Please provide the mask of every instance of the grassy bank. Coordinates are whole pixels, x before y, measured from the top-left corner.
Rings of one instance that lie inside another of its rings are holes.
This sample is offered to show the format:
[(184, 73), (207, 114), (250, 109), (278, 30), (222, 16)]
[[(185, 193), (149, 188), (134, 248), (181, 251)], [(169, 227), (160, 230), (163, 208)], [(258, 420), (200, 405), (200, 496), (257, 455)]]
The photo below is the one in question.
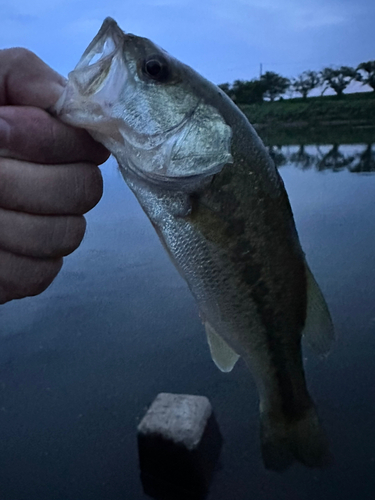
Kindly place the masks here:
[(263, 128), (276, 127), (288, 128), (333, 126), (337, 125), (355, 127), (366, 127), (375, 126), (375, 92), (368, 92), (364, 93), (355, 93), (343, 95), (340, 99), (335, 96), (326, 96), (312, 97), (305, 99), (300, 98), (279, 100), (274, 102), (264, 102), (260, 104), (240, 105), (240, 107), (253, 125), (259, 130)]
[(298, 127), (278, 126), (265, 126), (257, 128), (257, 132), (266, 145), (277, 145), (282, 146), (286, 145), (329, 144), (371, 144), (375, 143), (375, 124), (372, 126), (345, 126), (341, 125), (331, 126), (313, 126)]

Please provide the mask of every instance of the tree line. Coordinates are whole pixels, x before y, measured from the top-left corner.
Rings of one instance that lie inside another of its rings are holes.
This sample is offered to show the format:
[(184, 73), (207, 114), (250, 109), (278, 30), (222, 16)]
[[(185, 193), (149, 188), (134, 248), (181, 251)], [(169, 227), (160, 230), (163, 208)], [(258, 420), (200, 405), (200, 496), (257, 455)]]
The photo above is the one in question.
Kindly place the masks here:
[(259, 79), (245, 80), (235, 80), (233, 84), (225, 83), (218, 86), (237, 104), (243, 104), (260, 103), (266, 100), (273, 101), (284, 94), (289, 90), (296, 92), (306, 99), (310, 91), (316, 88), (323, 87), (322, 94), (329, 88), (333, 89), (338, 97), (342, 97), (344, 91), (352, 81), (357, 81), (369, 86), (375, 91), (375, 60), (361, 63), (355, 68), (347, 66), (342, 66), (336, 69), (331, 67), (327, 67), (320, 71), (304, 71), (297, 78), (289, 79), (271, 71), (265, 72)]

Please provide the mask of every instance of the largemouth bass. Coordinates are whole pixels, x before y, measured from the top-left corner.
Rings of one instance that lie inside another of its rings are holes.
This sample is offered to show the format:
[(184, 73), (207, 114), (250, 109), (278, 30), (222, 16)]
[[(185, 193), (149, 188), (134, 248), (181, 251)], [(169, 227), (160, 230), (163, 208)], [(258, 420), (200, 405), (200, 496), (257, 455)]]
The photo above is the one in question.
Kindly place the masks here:
[(123, 177), (146, 213), (171, 259), (187, 283), (198, 304), (213, 360), (222, 371), (230, 371), (239, 357), (243, 358), (255, 380), (259, 394), (260, 406), (262, 455), (266, 468), (285, 470), (295, 459), (311, 467), (323, 465), (328, 455), (327, 441), (306, 386), (301, 351), (302, 334), (320, 355), (327, 353), (334, 337), (333, 327), (327, 306), (316, 282), (307, 265), (298, 237), (289, 201), (280, 176), (264, 146), (247, 119), (230, 99), (216, 86), (148, 40), (122, 31), (113, 19), (107, 18), (69, 77), (65, 92), (55, 107), (55, 112), (64, 122), (86, 129), (116, 157)]

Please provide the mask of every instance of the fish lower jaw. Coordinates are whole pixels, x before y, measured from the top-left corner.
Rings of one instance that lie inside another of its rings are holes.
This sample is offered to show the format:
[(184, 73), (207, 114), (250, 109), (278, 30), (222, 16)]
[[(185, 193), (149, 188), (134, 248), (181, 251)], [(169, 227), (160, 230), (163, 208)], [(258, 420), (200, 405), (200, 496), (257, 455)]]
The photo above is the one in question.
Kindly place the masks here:
[[(136, 166), (129, 155), (124, 157), (117, 155), (115, 155), (126, 182), (130, 179), (137, 184), (138, 182), (153, 186), (162, 190), (176, 193), (177, 192), (182, 192), (188, 194), (200, 189), (202, 189), (211, 182), (212, 176), (198, 175), (186, 177), (173, 177), (169, 175), (144, 171), (142, 168)], [(188, 214), (184, 212), (184, 217)]]

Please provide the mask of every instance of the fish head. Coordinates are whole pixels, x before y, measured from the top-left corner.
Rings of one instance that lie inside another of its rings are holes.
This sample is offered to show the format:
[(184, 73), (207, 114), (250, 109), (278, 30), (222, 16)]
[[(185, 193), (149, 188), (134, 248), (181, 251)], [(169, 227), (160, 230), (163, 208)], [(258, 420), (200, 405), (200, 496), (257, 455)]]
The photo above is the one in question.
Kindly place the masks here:
[(172, 183), (217, 173), (227, 163), (233, 162), (230, 150), (231, 129), (216, 106), (206, 97), (212, 93), (212, 89), (223, 98), (221, 90), (187, 66), (178, 61), (148, 39), (124, 33), (113, 19), (107, 18), (97, 34), (84, 53), (74, 70), (70, 72), (66, 89), (54, 108), (54, 112), (65, 122), (88, 130), (94, 138), (105, 145), (117, 159), (121, 168), (127, 168), (139, 175), (153, 181)]

